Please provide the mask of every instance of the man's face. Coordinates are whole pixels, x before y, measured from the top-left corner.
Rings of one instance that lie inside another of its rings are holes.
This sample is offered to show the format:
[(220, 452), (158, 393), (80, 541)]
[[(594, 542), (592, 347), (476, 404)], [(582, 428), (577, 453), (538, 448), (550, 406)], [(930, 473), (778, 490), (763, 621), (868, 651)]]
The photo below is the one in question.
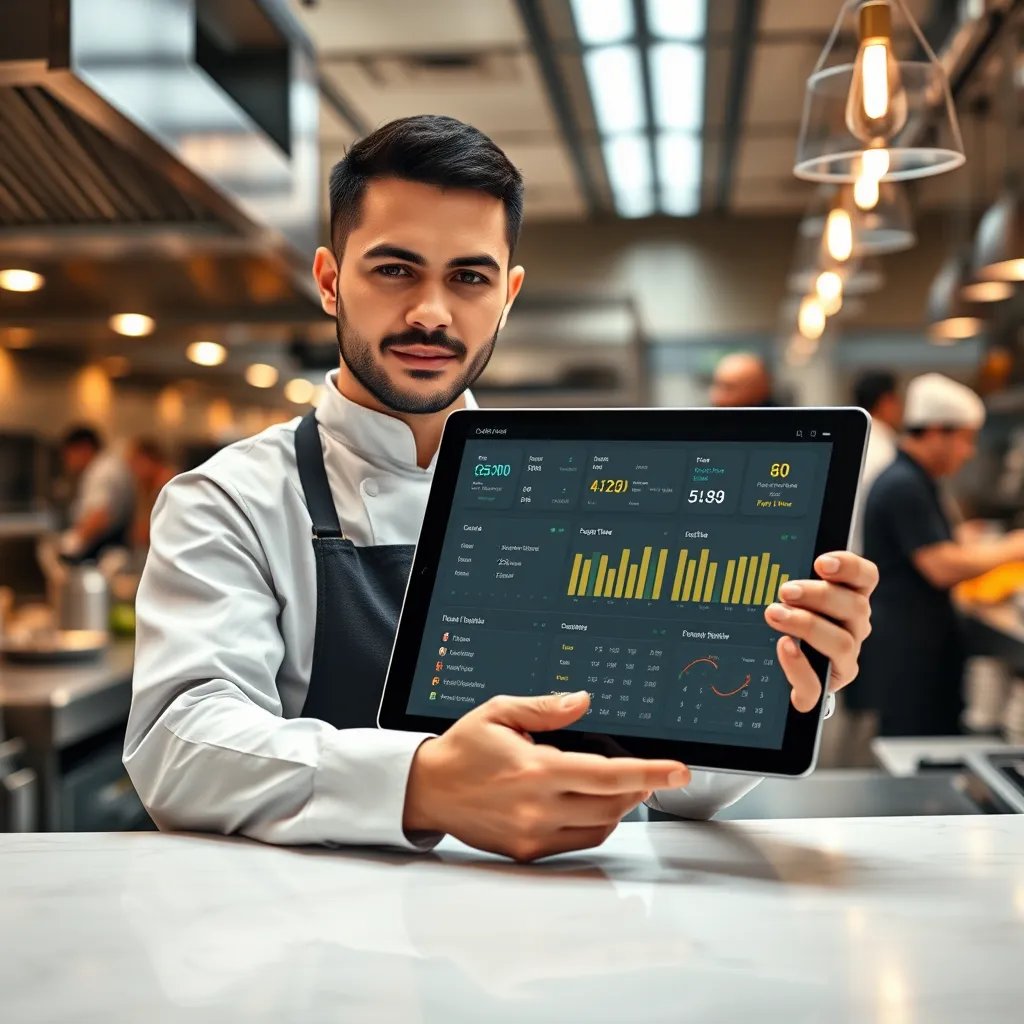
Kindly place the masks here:
[(65, 445), (61, 452), (65, 471), (71, 475), (76, 476), (83, 472), (95, 455), (95, 450), (91, 445), (83, 443)]
[(339, 268), (328, 250), (318, 249), (314, 269), (324, 309), (336, 316), (344, 383), (382, 408), (405, 414), (433, 413), (448, 408), (476, 380), (489, 361), (499, 331), (522, 284), (523, 268), (510, 268), (504, 204), (489, 195), (469, 190), (447, 190), (397, 179), (372, 180), (363, 195), (359, 222), (346, 237)]
[(949, 431), (945, 434), (946, 444), (945, 475), (951, 476), (956, 474), (976, 453), (977, 430), (963, 428)]
[(721, 408), (728, 408), (760, 405), (770, 396), (770, 381), (761, 363), (751, 355), (735, 354), (723, 358), (715, 369), (709, 395), (711, 405)]

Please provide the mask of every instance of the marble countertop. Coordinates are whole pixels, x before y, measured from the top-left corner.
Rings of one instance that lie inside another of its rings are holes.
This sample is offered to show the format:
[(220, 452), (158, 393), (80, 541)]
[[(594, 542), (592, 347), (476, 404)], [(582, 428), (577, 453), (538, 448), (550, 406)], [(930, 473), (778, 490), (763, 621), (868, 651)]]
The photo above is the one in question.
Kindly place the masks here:
[(752, 822), (623, 824), (601, 849), (521, 867), (446, 840), (433, 855), (275, 848), (244, 840), (148, 833), (0, 835), (0, 934), (6, 936), (0, 979), (3, 1019), (21, 1022), (338, 1022), (608, 1022), (875, 1022), (895, 1024), (1020, 1021), (1024, 956), (1024, 815)]

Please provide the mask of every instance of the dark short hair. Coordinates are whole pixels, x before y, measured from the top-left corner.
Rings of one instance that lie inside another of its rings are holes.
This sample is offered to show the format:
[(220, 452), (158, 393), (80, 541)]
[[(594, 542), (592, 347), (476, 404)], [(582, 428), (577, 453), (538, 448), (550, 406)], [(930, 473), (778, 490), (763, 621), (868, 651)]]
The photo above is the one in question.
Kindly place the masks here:
[(97, 431), (91, 427), (84, 425), (69, 428), (62, 438), (61, 445), (62, 449), (80, 445), (87, 445), (98, 452), (102, 447), (102, 441)]
[(895, 376), (887, 371), (874, 371), (863, 374), (854, 384), (854, 401), (856, 405), (872, 412), (884, 396), (897, 393), (897, 384)]
[(373, 179), (394, 178), (445, 188), (468, 189), (482, 192), (502, 200), (506, 215), (506, 237), (511, 254), (515, 250), (523, 219), (524, 187), (521, 175), (502, 150), (484, 133), (451, 117), (435, 115), (418, 115), (392, 121), (357, 142), (332, 169), (329, 184), (331, 243), (335, 254), (341, 254), (347, 234), (359, 223), (361, 202), (368, 183)]

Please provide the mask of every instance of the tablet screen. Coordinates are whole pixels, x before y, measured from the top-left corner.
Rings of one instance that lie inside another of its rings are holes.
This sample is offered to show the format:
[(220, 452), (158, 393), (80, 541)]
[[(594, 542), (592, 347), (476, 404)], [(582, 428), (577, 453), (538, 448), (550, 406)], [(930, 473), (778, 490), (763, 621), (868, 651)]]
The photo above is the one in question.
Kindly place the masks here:
[(809, 575), (832, 451), (832, 443), (662, 442), (471, 439), (465, 444), (407, 706), (410, 714), (454, 719), (496, 694), (528, 695), (588, 690), (592, 699), (588, 715), (576, 728), (628, 736), (781, 749), (791, 689), (775, 659), (776, 633), (762, 617), (784, 581)]

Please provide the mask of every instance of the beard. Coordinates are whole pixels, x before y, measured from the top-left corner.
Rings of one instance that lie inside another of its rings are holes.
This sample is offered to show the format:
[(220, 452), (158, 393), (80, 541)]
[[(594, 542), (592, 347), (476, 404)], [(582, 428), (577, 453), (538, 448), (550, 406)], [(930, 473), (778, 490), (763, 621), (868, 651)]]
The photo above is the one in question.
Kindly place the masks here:
[[(336, 329), (341, 360), (363, 388), (387, 409), (400, 414), (433, 414), (448, 408), (479, 378), (492, 356), (498, 335), (498, 328), (452, 384), (429, 392), (405, 389), (390, 376), (375, 356), (372, 343), (355, 332), (348, 321), (339, 297), (336, 318)], [(411, 329), (400, 334), (388, 335), (381, 339), (377, 349), (382, 357), (388, 348), (415, 344), (435, 346), (464, 360), (468, 350), (465, 344), (442, 330), (431, 333)], [(405, 370), (411, 378), (426, 381), (438, 378), (443, 371), (427, 370)]]

